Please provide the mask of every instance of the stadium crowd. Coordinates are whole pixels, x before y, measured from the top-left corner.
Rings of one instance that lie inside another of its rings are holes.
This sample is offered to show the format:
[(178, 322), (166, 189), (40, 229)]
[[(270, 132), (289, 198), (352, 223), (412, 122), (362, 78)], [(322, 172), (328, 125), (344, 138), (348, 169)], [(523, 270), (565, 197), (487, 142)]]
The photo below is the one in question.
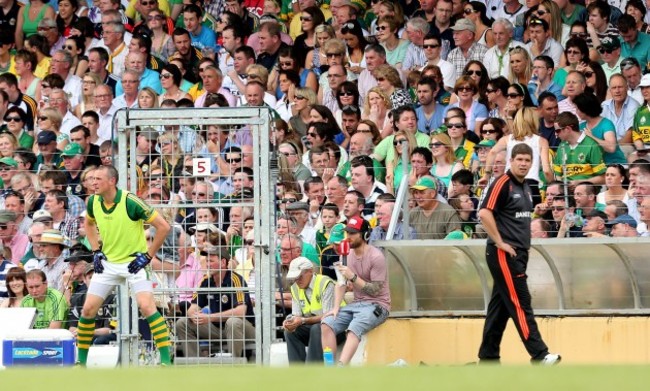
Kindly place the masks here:
[[(93, 271), (84, 224), (87, 197), (93, 193), (93, 170), (100, 165), (115, 165), (118, 154), (113, 119), (121, 108), (166, 109), (200, 107), (269, 107), (272, 114), (271, 141), (280, 161), (276, 231), (282, 284), (276, 295), (280, 325), (292, 333), (299, 325), (290, 319), (304, 315), (292, 285), (312, 263), (316, 273), (335, 280), (342, 227), (370, 244), (385, 239), (395, 207), (410, 215), (408, 227), (398, 220), (393, 240), (486, 238), (476, 214), (485, 188), (508, 169), (512, 147), (524, 142), (534, 150), (533, 167), (527, 177), (534, 192), (533, 237), (650, 237), (650, 73), (650, 14), (641, 0), (534, 0), (474, 1), (452, 0), (163, 0), (31, 1), (3, 0), (0, 21), (0, 232), (3, 250), (0, 266), (0, 298), (3, 307), (33, 306), (39, 309), (35, 328), (76, 328), (85, 287)], [(236, 204), (253, 198), (253, 134), (248, 127), (205, 126), (140, 127), (129, 135), (135, 138), (136, 194), (160, 212), (173, 228), (151, 265), (157, 283), (180, 293), (157, 295), (157, 305), (179, 320), (177, 335), (185, 342), (215, 336), (232, 341), (225, 350), (241, 355), (245, 346), (232, 340), (254, 339), (253, 295), (236, 290), (215, 302), (195, 288), (254, 286), (253, 209)], [(108, 341), (113, 325), (109, 299), (94, 334), (97, 341)], [(212, 175), (201, 180), (192, 175), (194, 157), (210, 158)], [(395, 195), (403, 182), (410, 188), (409, 209), (396, 205)], [(366, 296), (372, 281), (353, 282), (359, 276), (346, 268), (347, 280)], [(188, 342), (177, 347), (184, 355), (200, 355), (199, 346)], [(201, 329), (201, 316), (218, 313)], [(386, 317), (390, 304), (381, 288)], [(301, 259), (290, 277), (289, 264)]]

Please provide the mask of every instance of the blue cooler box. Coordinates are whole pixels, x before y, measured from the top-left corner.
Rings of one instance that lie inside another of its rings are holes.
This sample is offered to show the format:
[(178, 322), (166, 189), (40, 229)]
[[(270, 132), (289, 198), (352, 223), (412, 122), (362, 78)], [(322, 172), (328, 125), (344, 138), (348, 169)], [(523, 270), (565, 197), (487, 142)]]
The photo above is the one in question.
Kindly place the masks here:
[(74, 366), (76, 349), (74, 336), (67, 330), (26, 330), (5, 335), (3, 342), (3, 353), (2, 362), (5, 367), (18, 366)]

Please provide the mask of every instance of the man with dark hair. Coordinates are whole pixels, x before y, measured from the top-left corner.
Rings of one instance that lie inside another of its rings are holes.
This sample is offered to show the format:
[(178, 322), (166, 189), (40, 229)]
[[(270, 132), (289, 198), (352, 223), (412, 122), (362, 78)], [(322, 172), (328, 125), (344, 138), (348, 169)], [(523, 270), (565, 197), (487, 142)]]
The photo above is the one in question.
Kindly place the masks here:
[(98, 75), (100, 79), (103, 83), (111, 88), (113, 95), (115, 95), (115, 89), (119, 78), (113, 74), (107, 71), (107, 65), (110, 58), (108, 53), (105, 48), (101, 47), (90, 48), (88, 55), (88, 70)]
[(357, 190), (364, 198), (365, 203), (363, 211), (361, 214), (364, 218), (369, 219), (373, 216), (375, 207), (375, 202), (378, 196), (386, 192), (385, 185), (380, 183), (375, 180), (374, 169), (374, 164), (372, 160), (369, 156), (359, 156), (351, 160), (351, 187), (347, 190)]
[(241, 95), (237, 83), (244, 85), (247, 78), (246, 70), (248, 66), (255, 63), (256, 57), (254, 50), (248, 46), (244, 45), (234, 50), (232, 69), (229, 70), (224, 78), (223, 84), (224, 88), (228, 89), (232, 94), (237, 96)]
[(44, 209), (52, 215), (53, 223), (53, 228), (59, 230), (64, 236), (73, 241), (79, 237), (78, 229), (79, 227), (79, 219), (74, 217), (68, 212), (69, 206), (67, 194), (61, 190), (55, 189), (47, 192), (45, 196)]
[(344, 197), (343, 206), (341, 209), (343, 216), (344, 214), (345, 219), (349, 219), (354, 216), (361, 215), (363, 212), (365, 204), (365, 198), (359, 191), (355, 190), (348, 190)]
[(256, 62), (258, 64), (262, 65), (269, 70), (269, 73), (277, 63), (278, 55), (280, 49), (287, 46), (281, 39), (281, 30), (279, 24), (275, 23), (265, 23), (262, 24), (258, 33), (259, 43), (260, 48)]
[(584, 181), (588, 181), (594, 184), (603, 184), (606, 167), (603, 158), (603, 149), (590, 137), (586, 137), (579, 129), (579, 124), (578, 119), (574, 114), (567, 112), (559, 113), (557, 120), (554, 125), (556, 134), (562, 141), (559, 146), (553, 164), (553, 169), (558, 180), (562, 180), (564, 177), (573, 184)]
[(322, 178), (318, 176), (313, 176), (304, 181), (303, 186), (309, 206), (310, 217), (312, 226), (316, 226), (320, 216), (321, 207), (325, 204), (326, 199), (325, 192), (325, 186)]
[(533, 362), (545, 365), (553, 365), (560, 362), (561, 356), (557, 354), (550, 354), (539, 332), (531, 304), (531, 297), (527, 284), (526, 273), (531, 237), (531, 211), (533, 207), (531, 192), (525, 178), (532, 165), (533, 151), (527, 144), (519, 144), (512, 147), (510, 170), (500, 178), (488, 189), (479, 214), (483, 225), (489, 237), (486, 249), (486, 261), (494, 281), (492, 296), (488, 306), (482, 341), (478, 356), (482, 363), (499, 361), (501, 341), (508, 319), (512, 319)]
[[(418, 120), (416, 110), (410, 105), (405, 105), (393, 110), (393, 125), (395, 132), (400, 131), (410, 132), (416, 140), (417, 146), (428, 147), (430, 139), (428, 135), (418, 129)], [(376, 147), (373, 153), (373, 157), (380, 161), (384, 162), (393, 160), (395, 152), (395, 149), (393, 143), (396, 136), (392, 135), (383, 139)]]
[(590, 3), (587, 7), (587, 13), (588, 17), (587, 24), (587, 32), (589, 35), (586, 41), (588, 46), (595, 49), (601, 46), (601, 40), (608, 36), (614, 39), (618, 40), (619, 30), (610, 23), (611, 9), (606, 0), (597, 0)]
[(162, 70), (163, 63), (155, 56), (151, 54), (152, 46), (152, 38), (147, 34), (143, 32), (143, 33), (134, 34), (134, 35), (130, 42), (129, 47), (129, 54), (134, 52), (138, 52), (143, 54), (145, 58), (145, 65), (147, 69), (150, 69), (160, 74)]
[(431, 27), (430, 32), (433, 35), (440, 37), (441, 42), (440, 43), (442, 47), (440, 57), (446, 61), (450, 51), (456, 47), (453, 36), (453, 32), (451, 28), (452, 24), (451, 21), (453, 13), (453, 4), (452, 0), (440, 0), (435, 3), (434, 18), (430, 23)]
[(434, 130), (441, 126), (444, 121), (444, 114), (445, 110), (439, 108), (436, 102), (436, 97), (441, 87), (431, 77), (424, 77), (418, 81), (416, 92), (419, 104), (415, 111), (417, 119), (417, 129), (426, 134), (430, 134), (432, 130)]
[[(634, 57), (637, 61), (636, 65), (644, 64), (644, 69), (646, 64), (650, 61), (650, 35), (640, 32), (637, 28), (636, 21), (633, 16), (625, 14), (620, 17), (617, 23), (618, 30), (621, 40), (621, 56), (624, 58)], [(636, 88), (636, 85), (628, 80), (631, 89)], [(621, 62), (621, 67), (625, 75), (625, 65)]]
[(185, 28), (176, 28), (173, 33), (172, 37), (174, 45), (176, 49), (176, 53), (169, 58), (168, 61), (178, 58), (186, 64), (186, 71), (184, 78), (192, 83), (197, 83), (200, 79), (198, 73), (199, 62), (203, 57), (201, 51), (192, 46), (191, 35)]
[(93, 110), (88, 110), (82, 113), (81, 121), (83, 126), (87, 128), (89, 131), (88, 143), (99, 146), (99, 145), (103, 140), (100, 139), (98, 134), (99, 126), (99, 116), (97, 112)]
[[(382, 251), (369, 244), (370, 224), (358, 215), (349, 219), (344, 229), (347, 233), (351, 251), (347, 258), (347, 264), (335, 266), (345, 282), (337, 284), (335, 288), (335, 296), (334, 309), (323, 315), (321, 328), (323, 349), (330, 348), (335, 357), (337, 348), (336, 335), (342, 332), (346, 332), (346, 341), (339, 357), (339, 365), (347, 365), (356, 351), (363, 335), (382, 324), (388, 318), (391, 302), (387, 265)], [(353, 302), (342, 307), (343, 297), (347, 288), (350, 283), (354, 294)]]
[(234, 57), (236, 49), (240, 48), (244, 43), (245, 37), (242, 31), (236, 27), (228, 24), (223, 30), (221, 34), (222, 36), (222, 47), (218, 53), (219, 67), (226, 76), (234, 67)]
[(546, 55), (540, 55), (533, 60), (533, 77), (529, 82), (527, 88), (533, 102), (536, 106), (539, 105), (538, 99), (543, 93), (547, 92), (551, 93), (555, 96), (557, 101), (562, 100), (566, 98), (562, 95), (562, 86), (557, 85), (553, 80), (553, 77), (555, 64), (552, 58)]
[(192, 41), (192, 45), (201, 51), (204, 48), (209, 48), (216, 51), (216, 36), (214, 30), (203, 26), (201, 23), (203, 15), (203, 12), (199, 6), (194, 4), (189, 4), (184, 7), (182, 15), (185, 27), (191, 35)]
[(554, 124), (557, 118), (559, 112), (558, 103), (558, 99), (556, 95), (548, 91), (540, 93), (539, 98), (539, 105), (537, 109), (540, 120), (539, 123), (539, 134), (547, 140), (550, 148), (555, 151), (559, 145), (561, 140), (556, 135)]
[[(243, 26), (240, 26), (244, 32), (246, 36), (247, 36), (260, 29), (260, 19), (256, 13), (250, 12), (247, 8), (245, 4), (245, 0), (225, 0), (225, 8), (226, 10), (238, 15), (243, 20)], [(217, 14), (213, 16), (218, 17)]]
[(90, 129), (83, 125), (79, 125), (71, 129), (70, 134), (70, 143), (75, 143), (79, 145), (84, 153), (82, 155), (84, 159), (83, 167), (94, 166), (98, 166), (102, 164), (99, 155), (99, 146), (91, 142), (91, 134)]
[(553, 63), (552, 68), (554, 67), (554, 64), (560, 64), (564, 49), (561, 44), (551, 37), (550, 25), (545, 20), (537, 18), (533, 18), (528, 23), (528, 30), (531, 40), (525, 47), (531, 55), (531, 57), (536, 59), (542, 56), (547, 56), (551, 58)]

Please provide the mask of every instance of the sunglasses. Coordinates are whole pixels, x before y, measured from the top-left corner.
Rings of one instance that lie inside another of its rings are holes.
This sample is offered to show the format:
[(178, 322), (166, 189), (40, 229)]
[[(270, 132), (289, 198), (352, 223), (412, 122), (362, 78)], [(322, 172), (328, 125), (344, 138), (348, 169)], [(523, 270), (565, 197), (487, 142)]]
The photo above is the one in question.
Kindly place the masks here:
[(341, 56), (344, 54), (340, 53), (326, 53), (326, 56), (329, 58), (334, 57)]
[(458, 91), (466, 92), (467, 91), (473, 92), (474, 89), (472, 87), (468, 86), (463, 86), (458, 88)]
[(508, 98), (514, 98), (512, 99), (517, 98), (522, 96), (522, 95), (518, 93), (509, 93), (505, 96)]
[(498, 90), (494, 89), (486, 89), (486, 92), (487, 94), (494, 93)]
[(354, 28), (354, 24), (349, 22), (347, 23), (342, 26), (342, 30), (344, 29), (349, 30), (353, 30)]
[(242, 158), (241, 157), (237, 157), (235, 158), (226, 158), (225, 161), (227, 161), (229, 163), (237, 163), (241, 162)]
[(465, 126), (464, 124), (460, 123), (450, 123), (446, 126), (449, 128), (464, 128)]
[(407, 140), (403, 139), (398, 139), (400, 140), (395, 139), (393, 142), (393, 145), (396, 146), (403, 144), (401, 143)]
[(22, 122), (22, 119), (19, 117), (6, 117), (5, 120), (7, 122)]
[(289, 61), (285, 62), (280, 62), (280, 66), (285, 67), (289, 67), (293, 66), (293, 62), (292, 61)]
[(338, 95), (339, 97), (344, 96), (349, 96), (351, 97), (355, 95), (351, 92), (347, 91), (341, 91), (343, 92), (339, 92)]
[(585, 39), (589, 36), (588, 35), (587, 33), (571, 33), (570, 36), (572, 38), (578, 38)]
[(560, 206), (555, 206), (550, 208), (553, 211), (563, 211), (567, 208)]
[(585, 70), (584, 75), (586, 78), (590, 78), (590, 77), (594, 76), (595, 73), (592, 71), (586, 71)]
[(298, 155), (296, 153), (288, 152), (280, 152), (286, 157), (294, 156)]
[(476, 12), (476, 11), (470, 8), (466, 8), (468, 9), (464, 9), (463, 12), (466, 15), (470, 15), (472, 13)]
[(440, 45), (438, 44), (430, 44), (426, 45), (423, 45), (423, 48), (426, 49), (434, 49), (440, 47)]
[(208, 194), (204, 192), (197, 192), (193, 191), (192, 194), (194, 196), (199, 196), (204, 197)]
[(440, 142), (433, 142), (435, 143), (430, 143), (429, 146), (431, 148), (435, 148), (443, 146), (445, 146), (445, 144)]
[(143, 6), (148, 6), (155, 5), (156, 3), (156, 1), (142, 1), (139, 3)]
[(4, 165), (1, 168), (0, 166), (0, 171), (11, 171), (12, 169), (12, 167)]
[(152, 16), (148, 16), (147, 18), (147, 21), (162, 20), (165, 18), (164, 16), (160, 15), (156, 15)]
[(307, 98), (301, 95), (295, 95), (294, 99), (297, 100), (304, 100)]
[(493, 134), (497, 133), (495, 129), (488, 129), (484, 128), (481, 132), (483, 134)]
[(172, 77), (173, 76), (169, 73), (161, 73), (160, 78), (163, 79), (168, 79)]
[(314, 132), (309, 132), (308, 131), (307, 136), (315, 138), (318, 137), (318, 134)]
[(387, 27), (389, 26), (378, 26), (377, 29), (379, 31), (383, 31), (389, 28)]
[(355, 113), (359, 111), (358, 107), (357, 107), (353, 105), (346, 105), (342, 107), (342, 111), (350, 111), (355, 112)]
[(76, 50), (76, 47), (74, 47), (70, 45), (65, 45), (61, 48), (63, 49), (72, 51)]
[(566, 51), (566, 54), (569, 55), (580, 55), (583, 53), (578, 50), (572, 50), (570, 49)]
[(468, 70), (465, 74), (469, 76), (473, 75), (480, 76), (478, 77), (482, 76), (482, 71), (480, 70)]
[(620, 65), (621, 69), (627, 69), (634, 66), (639, 66), (639, 64), (637, 60), (635, 59), (625, 59), (627, 60), (623, 60)]
[(609, 49), (603, 48), (602, 46), (598, 48), (598, 52), (601, 54), (609, 54), (613, 53), (614, 50), (617, 50), (615, 49)]
[(539, 9), (536, 11), (536, 15), (540, 17), (543, 16), (548, 13), (548, 12), (544, 10)]
[(301, 21), (311, 22), (314, 19), (310, 17), (302, 17), (301, 15), (300, 20)]
[(376, 79), (378, 82), (382, 82), (386, 80), (386, 78), (380, 77)]

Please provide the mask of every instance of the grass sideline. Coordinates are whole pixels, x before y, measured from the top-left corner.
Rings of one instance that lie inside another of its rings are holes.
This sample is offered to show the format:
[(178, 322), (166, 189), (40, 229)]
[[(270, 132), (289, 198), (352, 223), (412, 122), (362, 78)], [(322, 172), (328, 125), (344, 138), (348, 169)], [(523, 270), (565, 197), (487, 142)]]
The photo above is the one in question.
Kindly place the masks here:
[(10, 368), (0, 372), (0, 383), (3, 389), (35, 389), (51, 391), (87, 388), (97, 391), (156, 391), (163, 390), (186, 391), (203, 391), (207, 385), (210, 389), (237, 391), (315, 390), (383, 390), (406, 391), (443, 389), (448, 390), (552, 390), (606, 390), (610, 391), (647, 390), (650, 383), (650, 368), (646, 366), (560, 366), (553, 367), (525, 366), (464, 366), (398, 367), (328, 368), (320, 367), (276, 368), (236, 367), (204, 367), (144, 368), (105, 370), (88, 370), (81, 368), (49, 369)]

